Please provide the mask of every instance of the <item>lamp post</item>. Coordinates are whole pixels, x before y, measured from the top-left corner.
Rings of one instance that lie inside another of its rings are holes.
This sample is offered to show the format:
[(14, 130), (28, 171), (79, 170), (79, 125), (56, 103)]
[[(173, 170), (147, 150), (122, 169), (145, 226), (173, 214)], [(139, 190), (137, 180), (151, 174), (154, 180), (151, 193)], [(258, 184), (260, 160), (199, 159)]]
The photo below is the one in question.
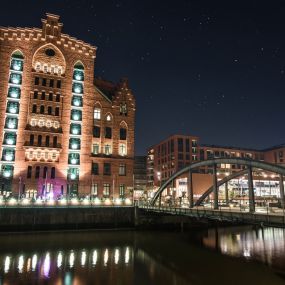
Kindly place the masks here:
[[(161, 186), (161, 173), (162, 172), (158, 171), (157, 171), (156, 175), (157, 173), (157, 178), (159, 182), (159, 190)], [(160, 192), (159, 199), (159, 206), (161, 206), (161, 196), (162, 196)]]
[(18, 196), (18, 202), (20, 200), (21, 192), (21, 188), (22, 178), (20, 175), (19, 179), (19, 183)]

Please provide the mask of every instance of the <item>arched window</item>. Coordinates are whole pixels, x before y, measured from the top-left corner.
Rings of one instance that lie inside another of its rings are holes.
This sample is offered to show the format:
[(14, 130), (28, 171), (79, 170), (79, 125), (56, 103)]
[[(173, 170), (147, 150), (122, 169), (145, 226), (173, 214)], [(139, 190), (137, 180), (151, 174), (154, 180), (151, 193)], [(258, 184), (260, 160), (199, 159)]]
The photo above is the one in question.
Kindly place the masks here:
[(48, 167), (45, 166), (43, 170), (43, 178), (47, 178), (48, 172)]
[(34, 144), (34, 134), (31, 134), (30, 137), (30, 145), (33, 146)]
[(53, 93), (51, 91), (49, 94), (49, 100), (48, 98), (49, 101), (53, 101)]
[(38, 146), (41, 146), (42, 144), (42, 135), (39, 135), (38, 138)]
[(51, 170), (51, 177), (50, 175), (51, 179), (55, 179), (55, 175), (56, 177), (55, 172), (55, 167), (52, 167)]
[(36, 166), (35, 174), (35, 178), (39, 178), (40, 174), (40, 166)]
[(60, 102), (60, 94), (57, 94), (56, 97), (56, 102)]
[(48, 115), (52, 115), (52, 107), (50, 106), (48, 106)]
[(107, 114), (106, 117), (106, 121), (109, 122), (113, 119), (112, 118), (111, 114)]
[(101, 118), (101, 109), (99, 108), (95, 108), (94, 111), (94, 119), (100, 120)]
[(59, 116), (59, 107), (56, 107), (55, 110), (55, 116)]
[(42, 104), (40, 107), (40, 114), (44, 114), (45, 110), (45, 108)]
[(56, 148), (57, 146), (57, 136), (54, 136), (53, 139), (53, 147)]
[(36, 113), (37, 111), (37, 105), (34, 104), (32, 108), (32, 113)]
[(28, 166), (27, 173), (27, 177), (28, 179), (32, 177), (32, 166)]
[(50, 141), (50, 137), (48, 136), (46, 136), (46, 142), (45, 143), (47, 147), (49, 147)]
[(126, 140), (127, 138), (127, 129), (125, 128), (120, 128), (120, 140)]

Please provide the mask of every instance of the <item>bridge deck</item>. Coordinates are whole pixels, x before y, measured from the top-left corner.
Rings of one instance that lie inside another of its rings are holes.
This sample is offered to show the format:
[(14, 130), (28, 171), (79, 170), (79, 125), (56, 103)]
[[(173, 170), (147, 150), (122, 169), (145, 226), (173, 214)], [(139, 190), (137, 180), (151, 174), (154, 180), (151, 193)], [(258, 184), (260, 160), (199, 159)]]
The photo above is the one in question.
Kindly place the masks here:
[(274, 212), (258, 212), (252, 213), (244, 211), (237, 209), (225, 208), (217, 210), (212, 209), (203, 207), (188, 208), (168, 207), (146, 206), (139, 206), (139, 208), (149, 212), (170, 214), (171, 215), (177, 215), (193, 217), (201, 219), (204, 218), (212, 220), (224, 221), (233, 222), (240, 222), (250, 224), (262, 224), (266, 225), (273, 226), (285, 227), (285, 216), (283, 210), (277, 210)]

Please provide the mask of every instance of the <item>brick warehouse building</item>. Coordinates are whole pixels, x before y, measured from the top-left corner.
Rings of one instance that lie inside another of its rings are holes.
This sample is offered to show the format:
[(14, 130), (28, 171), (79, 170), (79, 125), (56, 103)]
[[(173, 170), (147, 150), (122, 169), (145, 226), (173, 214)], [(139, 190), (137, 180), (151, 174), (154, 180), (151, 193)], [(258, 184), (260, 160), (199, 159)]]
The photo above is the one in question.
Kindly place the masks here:
[(25, 194), (27, 196), (45, 195), (56, 196), (64, 194), (94, 195), (100, 197), (128, 197), (132, 195), (133, 181), (134, 134), (135, 100), (125, 78), (117, 84), (94, 78), (94, 61), (96, 57), (96, 47), (62, 33), (62, 25), (59, 21), (59, 16), (47, 14), (47, 18), (42, 20), (42, 29), (34, 28), (0, 28), (0, 110), (2, 115), (0, 119), (0, 130), (2, 134), (1, 145), (1, 194), (13, 193), (17, 195)]

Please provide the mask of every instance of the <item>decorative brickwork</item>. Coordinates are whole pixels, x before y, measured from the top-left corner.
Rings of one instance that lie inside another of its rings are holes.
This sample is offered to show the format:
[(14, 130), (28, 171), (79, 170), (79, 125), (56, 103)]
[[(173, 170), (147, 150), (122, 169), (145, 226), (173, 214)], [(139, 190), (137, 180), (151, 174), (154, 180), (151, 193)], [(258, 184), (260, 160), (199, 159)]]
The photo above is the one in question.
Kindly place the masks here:
[[(1, 62), (0, 77), (0, 129), (2, 133), (2, 138), (0, 142), (1, 152), (1, 181), (0, 190), (4, 195), (11, 191), (16, 195), (36, 196), (40, 195), (57, 196), (64, 194), (94, 195), (100, 197), (128, 197), (132, 196), (133, 182), (134, 135), (135, 100), (127, 80), (123, 79), (117, 84), (94, 78), (94, 60), (96, 56), (96, 47), (62, 33), (62, 25), (59, 21), (59, 16), (47, 14), (47, 18), (42, 21), (42, 29), (18, 28), (0, 28), (0, 58)], [(21, 67), (23, 71), (11, 71), (12, 56), (15, 52), (23, 56)], [(7, 145), (7, 136), (10, 143), (15, 136), (11, 132), (16, 134), (15, 157), (10, 161), (5, 160), (4, 155), (12, 146)], [(10, 82), (12, 72), (21, 74), (21, 85), (14, 85)], [(17, 118), (17, 129), (11, 130), (7, 125), (7, 117)], [(19, 111), (17, 115), (7, 113), (8, 104), (13, 107), (19, 106)], [(19, 86), (20, 98), (9, 98), (11, 91), (14, 96)]]

